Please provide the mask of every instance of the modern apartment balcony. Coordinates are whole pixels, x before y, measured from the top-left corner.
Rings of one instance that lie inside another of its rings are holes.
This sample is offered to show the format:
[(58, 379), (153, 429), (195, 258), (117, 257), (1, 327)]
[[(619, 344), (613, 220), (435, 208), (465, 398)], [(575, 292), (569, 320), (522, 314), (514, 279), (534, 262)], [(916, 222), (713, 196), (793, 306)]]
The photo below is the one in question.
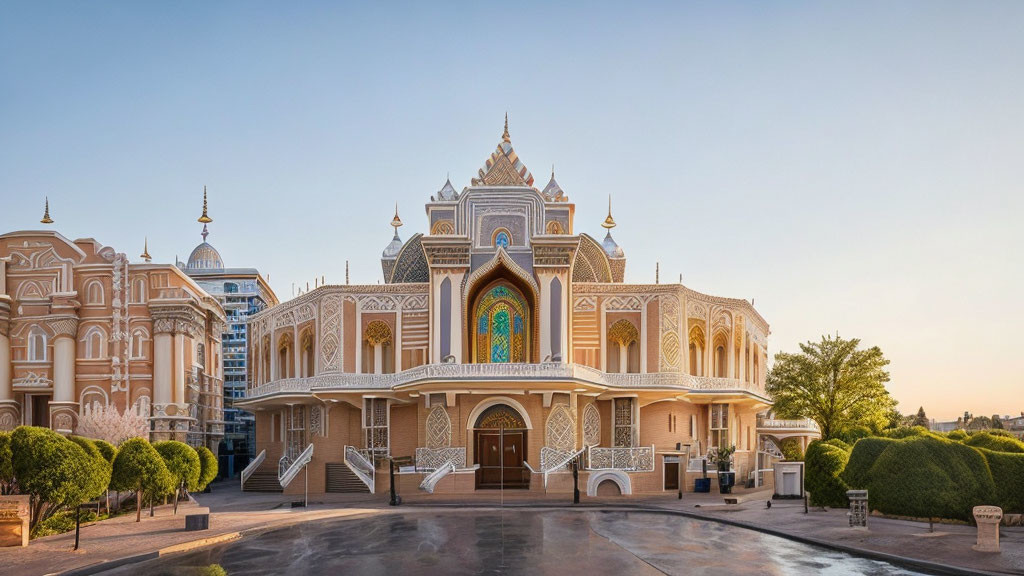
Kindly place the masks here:
[(746, 394), (768, 401), (765, 391), (754, 383), (728, 378), (697, 377), (677, 372), (647, 373), (608, 373), (580, 364), (551, 363), (461, 364), (444, 363), (424, 365), (391, 374), (330, 373), (304, 378), (293, 378), (277, 380), (250, 388), (245, 396), (248, 401), (279, 395), (285, 395), (372, 390), (396, 391), (432, 383), (470, 384), (485, 382), (507, 383), (511, 385), (550, 384), (569, 384), (592, 387), (597, 390), (678, 390), (680, 394)]

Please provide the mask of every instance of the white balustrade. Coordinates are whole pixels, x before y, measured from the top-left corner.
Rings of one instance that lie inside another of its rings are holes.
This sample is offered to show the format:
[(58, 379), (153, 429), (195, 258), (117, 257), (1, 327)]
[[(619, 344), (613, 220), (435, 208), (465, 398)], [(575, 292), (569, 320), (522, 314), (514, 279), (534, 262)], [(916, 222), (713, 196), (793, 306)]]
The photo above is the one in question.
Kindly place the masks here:
[(654, 471), (654, 446), (648, 447), (593, 447), (588, 450), (588, 468), (592, 470), (616, 470), (645, 472)]
[(334, 391), (376, 389), (389, 390), (401, 386), (438, 381), (543, 381), (570, 381), (614, 388), (675, 388), (681, 391), (718, 392), (745, 391), (764, 396), (764, 392), (755, 384), (737, 379), (698, 377), (678, 372), (639, 373), (606, 373), (583, 364), (545, 363), (456, 364), (452, 363), (429, 364), (390, 374), (329, 373), (312, 377), (283, 379), (256, 386), (247, 390), (247, 398), (253, 399), (271, 395), (294, 393), (306, 394), (322, 391)]
[(429, 474), (425, 476), (419, 487), (419, 489), (431, 494), (433, 494), (434, 489), (440, 480), (449, 474), (454, 472), (456, 469), (455, 465), (451, 461), (434, 470)]
[(467, 454), (466, 447), (455, 447), (433, 448), (418, 447), (416, 450), (416, 471), (434, 471), (441, 468), (450, 463), (454, 465), (457, 469), (466, 468)]
[(757, 428), (766, 429), (785, 429), (808, 430), (821, 431), (817, 422), (810, 418), (802, 419), (784, 419), (765, 418), (757, 420)]
[(244, 485), (246, 481), (259, 467), (264, 461), (266, 457), (266, 450), (264, 449), (241, 471), (241, 486), (244, 491)]
[(282, 488), (286, 488), (304, 467), (312, 460), (314, 446), (311, 442), (300, 454), (293, 456), (286, 454), (279, 461), (278, 480)]
[(375, 493), (375, 467), (372, 460), (367, 451), (357, 449), (352, 446), (346, 445), (344, 449), (344, 462), (349, 469), (367, 486), (371, 494)]

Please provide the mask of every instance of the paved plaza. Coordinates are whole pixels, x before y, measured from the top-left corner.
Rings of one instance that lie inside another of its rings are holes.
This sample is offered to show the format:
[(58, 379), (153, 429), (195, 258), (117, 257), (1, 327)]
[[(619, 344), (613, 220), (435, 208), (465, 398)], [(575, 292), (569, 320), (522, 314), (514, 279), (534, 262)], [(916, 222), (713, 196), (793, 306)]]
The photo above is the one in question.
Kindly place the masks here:
[[(383, 495), (314, 496), (308, 508), (291, 508), (291, 498), (277, 494), (241, 493), (235, 483), (220, 483), (211, 494), (198, 495), (198, 503), (183, 504), (176, 518), (166, 506), (136, 525), (132, 514), (82, 528), (82, 550), (73, 552), (74, 533), (36, 539), (27, 549), (0, 549), (0, 562), (11, 575), (99, 572), (101, 563), (128, 558), (141, 563), (159, 557), (157, 573), (200, 562), (225, 563), (231, 573), (250, 573), (249, 558), (260, 558), (259, 568), (293, 574), (296, 564), (312, 559), (359, 573), (385, 569), (393, 573), (429, 573), (433, 561), (462, 573), (515, 573), (526, 564), (541, 570), (565, 564), (564, 555), (572, 558), (571, 568), (597, 573), (679, 573), (686, 566), (699, 566), (712, 572), (724, 560), (732, 573), (757, 573), (769, 566), (779, 574), (818, 573), (825, 563), (842, 573), (901, 573), (876, 562), (848, 558), (835, 550), (805, 547), (809, 543), (895, 556), (986, 573), (1024, 574), (1024, 528), (1003, 528), (1002, 554), (985, 554), (971, 550), (976, 529), (969, 526), (937, 525), (933, 534), (921, 523), (871, 517), (868, 532), (850, 531), (843, 510), (803, 510), (801, 502), (778, 502), (766, 510), (764, 492), (740, 494), (741, 503), (727, 506), (717, 494), (637, 499), (621, 498), (587, 499), (576, 509), (569, 508), (567, 495), (541, 497), (512, 492), (488, 494), (473, 499), (407, 498), (401, 507), (389, 507)], [(211, 529), (206, 532), (183, 532), (184, 514), (202, 505), (211, 508)], [(745, 532), (743, 538), (728, 537), (740, 529), (728, 523), (791, 535), (805, 542), (776, 538), (769, 534)], [(903, 573), (933, 572), (920, 564)], [(136, 572), (141, 565), (134, 563), (119, 573)], [(473, 536), (460, 542), (450, 540), (453, 535)]]

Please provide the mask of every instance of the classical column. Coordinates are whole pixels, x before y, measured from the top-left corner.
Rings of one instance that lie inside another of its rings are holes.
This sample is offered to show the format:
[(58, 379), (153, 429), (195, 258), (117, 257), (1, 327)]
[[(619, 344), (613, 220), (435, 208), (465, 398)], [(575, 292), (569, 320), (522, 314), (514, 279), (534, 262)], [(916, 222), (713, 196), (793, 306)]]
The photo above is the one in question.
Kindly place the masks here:
[(727, 361), (728, 368), (727, 375), (728, 378), (736, 378), (736, 364), (735, 341), (736, 324), (735, 317), (733, 315), (730, 329), (728, 341), (726, 345)]
[(78, 318), (73, 316), (66, 316), (53, 319), (49, 324), (51, 329), (54, 333), (53, 346), (54, 350), (53, 367), (54, 395), (50, 406), (51, 426), (58, 431), (64, 433), (72, 433), (74, 426), (74, 419), (77, 412), (75, 373), (76, 347), (76, 339), (78, 324)]
[(746, 349), (746, 330), (741, 326), (740, 351), (740, 355), (739, 380), (744, 381), (746, 380), (746, 360), (747, 356)]
[(278, 359), (278, 355), (276, 333), (271, 329), (269, 350), (270, 358), (270, 367), (269, 374), (266, 375), (266, 383), (279, 378), (278, 365), (277, 367)]
[(647, 373), (647, 361), (648, 319), (648, 309), (650, 301), (642, 303), (641, 314), (640, 341), (638, 343), (640, 358), (639, 373)]
[(9, 333), (10, 299), (4, 294), (3, 269), (5, 262), (0, 258), (0, 431), (10, 431), (19, 423), (18, 406), (13, 397), (12, 380), (12, 370)]
[[(173, 337), (171, 332), (156, 332), (154, 336), (153, 393), (153, 403), (158, 404), (168, 404), (173, 402), (172, 383), (172, 347)], [(159, 330), (160, 323), (155, 323), (155, 330)]]
[(185, 346), (185, 335), (181, 332), (176, 332), (173, 336), (174, 345), (173, 348), (173, 381), (174, 385), (173, 402), (181, 404), (186, 402), (185, 393), (185, 378), (186, 372), (184, 348)]
[(293, 364), (292, 377), (300, 377), (302, 374), (302, 344), (299, 338), (298, 324), (293, 327), (293, 343), (294, 341), (292, 359)]

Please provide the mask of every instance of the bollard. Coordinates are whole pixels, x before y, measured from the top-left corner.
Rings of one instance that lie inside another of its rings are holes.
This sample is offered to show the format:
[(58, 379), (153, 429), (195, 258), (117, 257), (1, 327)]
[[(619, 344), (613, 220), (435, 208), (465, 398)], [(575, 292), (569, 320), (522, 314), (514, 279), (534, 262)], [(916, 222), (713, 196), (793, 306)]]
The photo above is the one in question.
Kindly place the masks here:
[(992, 552), (996, 553), (1000, 552), (999, 541), (999, 524), (1003, 516), (1003, 512), (1001, 508), (996, 506), (974, 506), (973, 513), (977, 526), (977, 543), (972, 547), (975, 551), (984, 552)]
[(867, 530), (868, 504), (868, 490), (851, 490), (846, 492), (848, 498), (850, 503), (850, 512), (848, 512), (849, 524), (851, 528), (862, 530)]

